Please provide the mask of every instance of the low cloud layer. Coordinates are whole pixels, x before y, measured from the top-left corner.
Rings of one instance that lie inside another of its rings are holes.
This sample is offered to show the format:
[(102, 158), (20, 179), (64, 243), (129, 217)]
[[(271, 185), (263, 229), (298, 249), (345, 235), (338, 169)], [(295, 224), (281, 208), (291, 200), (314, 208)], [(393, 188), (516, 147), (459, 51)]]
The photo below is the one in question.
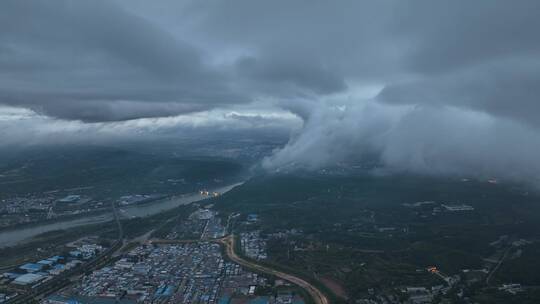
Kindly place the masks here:
[(96, 144), (101, 145), (129, 143), (145, 144), (147, 141), (173, 143), (185, 139), (193, 139), (206, 134), (217, 133), (228, 134), (232, 136), (252, 133), (254, 138), (260, 133), (274, 133), (280, 136), (286, 136), (293, 129), (299, 129), (302, 121), (288, 112), (273, 110), (254, 110), (249, 108), (225, 109), (217, 109), (190, 114), (155, 118), (143, 118), (127, 121), (86, 123), (79, 121), (54, 119), (30, 110), (0, 106), (0, 138), (2, 138), (1, 152), (15, 148), (64, 144)]
[[(80, 126), (101, 124), (128, 125), (154, 118), (194, 117), (236, 107), (281, 108), (303, 119), (303, 127), (295, 132), (288, 145), (263, 162), (269, 169), (297, 162), (311, 169), (375, 153), (388, 168), (420, 172), (495, 175), (524, 179), (537, 178), (540, 174), (538, 151), (540, 128), (540, 40), (536, 31), (540, 26), (540, 1), (450, 1), (443, 3), (426, 0), (407, 1), (389, 0), (366, 2), (283, 1), (257, 2), (246, 0), (222, 1), (147, 1), (127, 0), (86, 2), (66, 0), (44, 1), (39, 0), (23, 1), (8, 0), (0, 2), (0, 104), (32, 111), (48, 121), (32, 118), (20, 126), (29, 130), (76, 121)], [(270, 125), (277, 121), (254, 111), (248, 117), (228, 112), (228, 120), (240, 125), (263, 121)], [(216, 118), (215, 126), (223, 122)]]
[(452, 107), (403, 106), (399, 107), (378, 104), (372, 101), (366, 101), (364, 105), (352, 104), (317, 110), (312, 114), (301, 132), (295, 137), (291, 139), (288, 145), (263, 161), (263, 165), (268, 169), (296, 168), (315, 169), (334, 166), (341, 162), (367, 160), (371, 161), (376, 160), (382, 164), (386, 172), (407, 172), (411, 173), (452, 175), (464, 177), (493, 178), (540, 183), (540, 158), (537, 152), (540, 148), (540, 135), (535, 129), (508, 119), (498, 119), (481, 112)]

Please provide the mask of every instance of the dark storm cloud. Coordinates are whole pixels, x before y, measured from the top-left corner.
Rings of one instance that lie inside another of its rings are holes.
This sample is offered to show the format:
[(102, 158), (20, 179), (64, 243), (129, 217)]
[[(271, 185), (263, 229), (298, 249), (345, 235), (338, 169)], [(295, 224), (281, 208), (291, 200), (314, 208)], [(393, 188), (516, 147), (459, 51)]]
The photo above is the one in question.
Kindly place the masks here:
[[(481, 172), (486, 175), (513, 171), (512, 175), (531, 176), (540, 169), (526, 163), (540, 163), (534, 154), (505, 148), (514, 145), (539, 150), (540, 42), (536, 31), (540, 26), (540, 1), (392, 1), (248, 1), (143, 1), (131, 0), (79, 2), (81, 1), (4, 1), (0, 3), (0, 103), (29, 108), (51, 116), (88, 121), (111, 121), (174, 115), (250, 103), (269, 104), (291, 111), (303, 119), (303, 129), (292, 137), (288, 145), (264, 162), (269, 167), (299, 162), (313, 168), (364, 154), (377, 153), (386, 165), (409, 170), (443, 172)], [(251, 116), (232, 120), (240, 122), (261, 119)], [(382, 89), (379, 95), (371, 93), (374, 87)], [(468, 128), (476, 128), (479, 132), (467, 132)]]
[(400, 18), (395, 20), (394, 26), (399, 34), (408, 38), (412, 45), (402, 60), (407, 71), (414, 75), (409, 79), (388, 83), (378, 100), (395, 103), (443, 105), (454, 105), (514, 119), (527, 123), (538, 124), (540, 87), (540, 40), (536, 32), (540, 25), (540, 4), (536, 1), (521, 1), (511, 4), (506, 1), (475, 1), (464, 5), (459, 1), (440, 3), (429, 1), (422, 1), (413, 6), (403, 5), (400, 10)]
[[(180, 40), (143, 18), (134, 15), (109, 1), (80, 2), (76, 1), (3, 1), (0, 13), (0, 97), (2, 103), (29, 107), (57, 117), (92, 121), (129, 119), (138, 117), (171, 115), (215, 106), (223, 103), (244, 102), (243, 98), (229, 90), (226, 83), (218, 73), (205, 65), (199, 50)], [(153, 110), (151, 105), (141, 107), (140, 102), (150, 102), (157, 108)], [(164, 107), (162, 103), (179, 103), (175, 104)]]
[(537, 117), (540, 113), (540, 58), (515, 58), (505, 59), (445, 74), (441, 76), (432, 76), (413, 81), (390, 85), (382, 90), (377, 100), (392, 103), (430, 105), (450, 105), (482, 111), (494, 115), (515, 120), (540, 127), (540, 121)]
[(289, 88), (285, 87), (286, 91), (305, 91), (305, 93), (326, 94), (335, 93), (343, 90), (347, 87), (342, 76), (337, 75), (321, 66), (317, 66), (305, 60), (282, 60), (284, 59), (270, 60), (266, 59), (260, 60), (250, 57), (239, 59), (237, 66), (238, 71), (242, 77), (246, 78), (245, 81), (255, 81), (254, 85), (258, 85), (262, 90), (266, 86), (266, 91), (278, 95), (280, 86), (288, 85)]
[(522, 57), (537, 57), (540, 50), (540, 41), (537, 30), (540, 26), (540, 4), (536, 1), (518, 1), (511, 3), (503, 0), (487, 1), (453, 1), (437, 2), (424, 0), (409, 3), (401, 2), (397, 8), (399, 12), (393, 22), (396, 34), (405, 36), (410, 42), (412, 51), (406, 61), (406, 65), (414, 71), (428, 74), (435, 73), (444, 73), (451, 70), (501, 58), (518, 56)]
[[(423, 1), (384, 1), (370, 2), (346, 1), (339, 5), (322, 1), (307, 1), (267, 2), (243, 1), (223, 2), (219, 1), (193, 2), (185, 11), (197, 16), (194, 28), (214, 46), (233, 46), (246, 49), (249, 55), (238, 60), (240, 75), (246, 77), (257, 90), (283, 97), (282, 92), (315, 93), (314, 100), (321, 95), (345, 91), (353, 83), (378, 83), (387, 87), (381, 100), (389, 102), (402, 102), (402, 87), (411, 87), (405, 95), (424, 94), (408, 102), (412, 104), (458, 105), (497, 115), (511, 116), (517, 120), (531, 121), (531, 109), (538, 115), (540, 111), (531, 103), (536, 99), (538, 84), (537, 69), (540, 47), (537, 31), (540, 26), (540, 3), (536, 1), (521, 1), (511, 4), (506, 1), (449, 1), (442, 3)], [(516, 102), (522, 104), (525, 111), (512, 109)], [(437, 90), (428, 94), (424, 90)], [(292, 90), (295, 86), (300, 92)]]
[(348, 1), (339, 4), (322, 1), (248, 1), (243, 0), (230, 2), (216, 1), (194, 1), (185, 9), (189, 14), (198, 16), (193, 27), (212, 45), (231, 46), (245, 49), (253, 58), (249, 61), (258, 63), (261, 69), (271, 69), (263, 72), (271, 76), (266, 80), (281, 82), (290, 80), (294, 83), (303, 84), (321, 92), (332, 92), (344, 89), (343, 80), (353, 75), (371, 78), (379, 76), (390, 69), (394, 69), (396, 53), (395, 49), (396, 39), (390, 37), (393, 2), (385, 1), (368, 2)]
[[(346, 91), (356, 84), (375, 83), (386, 86), (382, 100), (401, 103), (405, 96), (417, 95), (411, 103), (459, 104), (496, 114), (506, 111), (504, 105), (491, 101), (495, 88), (508, 91), (496, 96), (531, 101), (518, 91), (536, 87), (537, 76), (533, 68), (523, 71), (529, 62), (536, 66), (540, 44), (535, 31), (540, 25), (538, 1), (522, 1), (510, 4), (506, 1), (473, 2), (455, 1), (440, 3), (429, 1), (384, 1), (368, 2), (348, 1), (338, 4), (321, 1), (277, 1), (267, 2), (245, 1), (168, 1), (155, 3), (126, 1), (10, 1), (2, 1), (0, 13), (0, 86), (2, 103), (30, 107), (51, 115), (69, 119), (104, 120), (128, 119), (147, 116), (171, 115), (266, 97), (295, 101), (300, 97), (318, 100), (325, 95)], [(516, 119), (530, 115), (531, 111), (517, 111), (511, 115)], [(136, 105), (143, 102), (155, 103), (157, 110)], [(76, 109), (80, 106), (87, 115), (78, 116)], [(425, 92), (424, 86), (433, 86), (433, 91)], [(463, 86), (458, 84), (464, 76), (467, 81)]]

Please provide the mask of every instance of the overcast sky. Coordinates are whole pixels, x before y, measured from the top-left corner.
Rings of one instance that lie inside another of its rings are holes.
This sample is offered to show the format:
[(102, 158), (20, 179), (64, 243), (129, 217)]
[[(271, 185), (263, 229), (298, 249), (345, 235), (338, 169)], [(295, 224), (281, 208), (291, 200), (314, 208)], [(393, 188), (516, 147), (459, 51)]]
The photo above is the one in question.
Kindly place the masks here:
[(293, 163), (315, 168), (371, 153), (376, 153), (389, 168), (419, 172), (470, 174), (537, 180), (540, 175), (540, 61), (540, 1), (290, 1), (196, 1), (135, 1), (36, 1), (2, 0), (0, 5), (0, 134), (6, 142), (30, 135), (35, 138), (64, 130), (76, 130), (83, 139), (86, 130), (114, 126), (151, 129), (176, 120), (194, 127), (201, 124), (242, 128), (279, 126), (292, 129), (289, 144), (264, 161), (266, 167), (273, 168)]

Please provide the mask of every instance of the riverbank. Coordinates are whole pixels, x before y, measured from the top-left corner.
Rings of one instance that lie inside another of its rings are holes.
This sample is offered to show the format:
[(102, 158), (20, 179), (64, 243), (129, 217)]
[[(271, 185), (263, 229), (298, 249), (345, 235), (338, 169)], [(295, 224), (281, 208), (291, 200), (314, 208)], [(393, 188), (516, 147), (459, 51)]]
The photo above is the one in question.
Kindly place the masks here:
[[(72, 220), (62, 221), (40, 225), (34, 225), (16, 230), (0, 231), (0, 248), (8, 247), (30, 242), (39, 235), (47, 232), (59, 230), (65, 230), (77, 227), (108, 222), (114, 219), (112, 211), (111, 212)], [(210, 197), (197, 193), (191, 193), (160, 200), (149, 204), (129, 206), (123, 208), (119, 208), (121, 215), (126, 218), (146, 217), (166, 211), (182, 205), (185, 205), (204, 200)], [(211, 192), (217, 192), (223, 194), (244, 183), (244, 181), (212, 189)]]

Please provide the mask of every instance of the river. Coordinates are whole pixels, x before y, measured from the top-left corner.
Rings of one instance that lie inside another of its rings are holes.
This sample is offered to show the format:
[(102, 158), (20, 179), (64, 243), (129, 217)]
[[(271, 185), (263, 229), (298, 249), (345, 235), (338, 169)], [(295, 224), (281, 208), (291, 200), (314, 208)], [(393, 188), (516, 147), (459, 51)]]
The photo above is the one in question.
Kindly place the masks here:
[[(108, 214), (103, 214), (58, 222), (33, 225), (27, 228), (23, 228), (19, 229), (0, 232), (0, 248), (11, 246), (27, 242), (32, 238), (40, 234), (57, 230), (63, 230), (80, 226), (105, 222), (113, 220), (112, 212)], [(169, 210), (182, 205), (186, 205), (195, 202), (208, 198), (209, 197), (196, 193), (175, 196), (146, 204), (123, 207), (119, 207), (120, 217), (145, 217), (157, 214), (161, 212)], [(222, 194), (242, 184), (243, 182), (233, 184), (217, 188), (211, 190), (211, 192), (217, 192)]]

